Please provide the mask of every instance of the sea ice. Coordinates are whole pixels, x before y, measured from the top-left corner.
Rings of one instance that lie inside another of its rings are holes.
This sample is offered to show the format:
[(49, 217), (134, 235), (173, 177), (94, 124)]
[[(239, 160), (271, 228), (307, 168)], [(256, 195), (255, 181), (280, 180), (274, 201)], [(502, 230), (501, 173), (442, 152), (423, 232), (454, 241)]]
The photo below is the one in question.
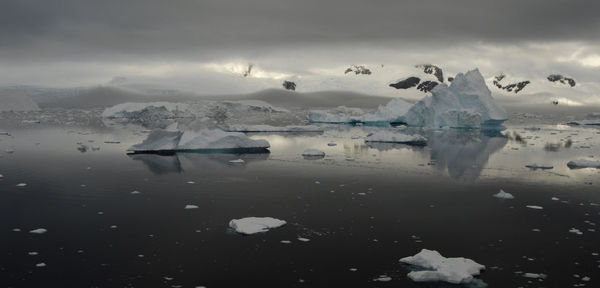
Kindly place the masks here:
[(17, 186), (15, 187), (24, 187), (28, 185), (25, 183), (19, 183), (15, 185)]
[(242, 159), (236, 159), (234, 160), (230, 160), (227, 162), (234, 164), (243, 164), (245, 161)]
[(527, 208), (538, 210), (542, 210), (543, 208), (542, 206), (532, 205), (526, 205)]
[(600, 125), (600, 120), (596, 119), (592, 119), (588, 120), (583, 120), (575, 121), (571, 121), (565, 124), (570, 125)]
[(322, 151), (317, 149), (307, 149), (303, 151), (302, 156), (316, 157), (317, 156), (321, 157), (325, 156), (325, 152)]
[(229, 222), (229, 226), (237, 232), (243, 234), (249, 235), (258, 233), (262, 232), (266, 232), (270, 229), (277, 228), (286, 224), (286, 221), (273, 218), (269, 217), (248, 217), (240, 219), (234, 219)]
[(120, 118), (137, 119), (141, 117), (154, 119), (161, 118), (161, 119), (172, 118), (179, 116), (185, 112), (190, 110), (190, 105), (183, 103), (159, 102), (137, 103), (128, 102), (126, 103), (122, 103), (105, 109), (102, 114), (102, 117), (107, 118)]
[(390, 130), (380, 130), (373, 133), (368, 134), (365, 139), (365, 142), (375, 142), (394, 143), (398, 143), (412, 145), (420, 145), (418, 146), (426, 145), (427, 141), (425, 137), (418, 135), (410, 135), (397, 132)]
[(43, 228), (39, 228), (37, 229), (36, 229), (29, 231), (29, 233), (38, 234), (43, 234), (47, 232), (47, 230)]
[(540, 273), (525, 273), (524, 272), (523, 277), (535, 279), (544, 279), (548, 276), (547, 275)]
[(434, 250), (423, 249), (418, 254), (400, 259), (400, 262), (421, 267), (429, 270), (413, 271), (407, 274), (410, 279), (417, 282), (421, 282), (442, 281), (455, 284), (470, 283), (475, 275), (479, 275), (481, 270), (485, 269), (485, 266), (477, 263), (473, 260), (460, 257), (454, 258), (447, 258), (442, 256), (441, 254)]
[(596, 161), (583, 159), (579, 159), (575, 160), (572, 160), (567, 163), (567, 166), (572, 169), (579, 168), (600, 168), (600, 161)]
[(189, 205), (189, 204), (185, 206), (184, 209), (197, 209), (200, 208), (196, 205)]
[(514, 196), (510, 193), (508, 193), (500, 189), (500, 191), (496, 194), (495, 194), (492, 196), (498, 198), (503, 199), (514, 199)]

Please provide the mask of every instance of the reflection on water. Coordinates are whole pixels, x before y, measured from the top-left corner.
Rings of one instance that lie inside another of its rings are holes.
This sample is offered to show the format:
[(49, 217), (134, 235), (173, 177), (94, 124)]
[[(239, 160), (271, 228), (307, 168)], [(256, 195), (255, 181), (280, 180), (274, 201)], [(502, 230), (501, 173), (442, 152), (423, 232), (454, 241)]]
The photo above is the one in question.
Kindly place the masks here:
[(431, 160), (435, 162), (438, 169), (442, 169), (447, 168), (449, 176), (456, 180), (468, 182), (474, 182), (480, 175), (482, 170), (486, 165), (489, 159), (492, 154), (501, 150), (508, 142), (508, 138), (499, 133), (494, 133), (482, 132), (478, 130), (447, 130), (440, 133), (433, 133), (428, 144), (431, 149)]
[(181, 173), (187, 170), (196, 169), (201, 170), (209, 170), (213, 171), (219, 169), (223, 169), (224, 167), (240, 165), (228, 161), (239, 159), (245, 160), (243, 166), (258, 161), (263, 161), (268, 159), (269, 155), (264, 153), (260, 154), (253, 153), (251, 154), (211, 154), (189, 153), (176, 153), (172, 155), (144, 154), (128, 154), (131, 159), (142, 162), (146, 168), (156, 175), (172, 173)]

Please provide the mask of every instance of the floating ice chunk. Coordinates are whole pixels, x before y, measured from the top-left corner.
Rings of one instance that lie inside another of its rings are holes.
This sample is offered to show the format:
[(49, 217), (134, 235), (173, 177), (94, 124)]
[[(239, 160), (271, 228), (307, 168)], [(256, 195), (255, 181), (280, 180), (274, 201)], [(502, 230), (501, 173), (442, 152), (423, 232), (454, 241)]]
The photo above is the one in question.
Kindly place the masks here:
[(523, 277), (534, 279), (543, 279), (547, 278), (547, 275), (540, 273), (525, 273), (524, 272)]
[(281, 240), (280, 243), (285, 244), (291, 244), (292, 242), (288, 240)]
[(17, 186), (15, 187), (24, 187), (28, 185), (25, 183), (19, 183), (15, 185)]
[(325, 156), (325, 152), (322, 151), (317, 149), (307, 149), (303, 151), (302, 156), (316, 157), (317, 156), (321, 157)]
[(46, 264), (42, 262), (43, 263), (37, 263), (35, 266), (40, 268), (48, 266)]
[(229, 226), (237, 232), (243, 234), (249, 235), (264, 232), (266, 232), (270, 229), (277, 228), (286, 224), (286, 221), (273, 218), (269, 217), (247, 217), (240, 219), (234, 219), (229, 222)]
[(571, 233), (578, 234), (576, 235), (581, 235), (584, 233), (580, 231), (580, 230), (576, 228), (572, 228), (568, 231)]
[(133, 195), (138, 194), (139, 194), (142, 192), (135, 190), (131, 192), (129, 193), (131, 194), (135, 194)]
[(47, 230), (43, 228), (39, 228), (37, 229), (36, 229), (29, 231), (29, 233), (38, 234), (43, 234), (47, 232)]
[(492, 196), (498, 198), (503, 199), (514, 199), (514, 196), (510, 193), (508, 193), (500, 189), (500, 191), (496, 194), (495, 194)]
[(470, 283), (475, 275), (479, 275), (481, 270), (485, 269), (485, 266), (477, 263), (473, 260), (460, 257), (456, 258), (447, 258), (442, 256), (441, 254), (434, 250), (423, 249), (418, 254), (400, 259), (400, 262), (417, 266), (431, 270), (413, 271), (407, 274), (410, 279), (417, 282), (442, 281), (455, 284)]
[(311, 239), (300, 237), (299, 237), (296, 239), (302, 242), (309, 242), (310, 240)]
[(498, 125), (509, 118), (506, 111), (495, 103), (491, 95), (491, 91), (486, 86), (484, 78), (477, 69), (465, 73), (458, 73), (449, 87), (445, 84), (439, 84), (431, 91), (433, 96), (428, 96), (416, 103), (406, 114), (406, 121), (409, 126), (415, 126), (432, 128), (453, 127), (458, 127), (477, 128), (486, 125)]
[(259, 125), (230, 125), (228, 126), (224, 126), (223, 130), (231, 132), (322, 132), (325, 130), (318, 126), (313, 125), (301, 126), (281, 126)]
[(409, 135), (401, 133), (391, 130), (380, 130), (373, 133), (368, 134), (365, 139), (365, 142), (375, 142), (394, 143), (398, 143), (412, 145), (416, 145), (421, 146), (426, 145), (427, 141), (425, 137), (418, 135)]
[(526, 207), (531, 209), (542, 210), (543, 208), (542, 206), (532, 205), (526, 205)]
[(33, 251), (32, 252), (28, 252), (28, 255), (31, 256), (36, 256), (40, 253)]
[(365, 114), (360, 118), (361, 122), (366, 123), (406, 123), (405, 115), (410, 109), (413, 105), (400, 98), (396, 98), (387, 103), (385, 106), (379, 106), (376, 112), (371, 114)]
[(600, 161), (596, 161), (583, 159), (579, 159), (575, 160), (572, 160), (567, 163), (567, 166), (572, 169), (581, 168), (600, 168)]
[(533, 164), (529, 164), (525, 165), (525, 167), (530, 168), (535, 170), (536, 169), (552, 169), (554, 168), (553, 165), (548, 164), (544, 164), (532, 163)]
[(1, 173), (0, 175), (0, 179), (2, 179), (4, 177)]
[(353, 123), (362, 122), (361, 117), (365, 114), (364, 111), (359, 108), (351, 108), (343, 106), (341, 106), (328, 110), (313, 110), (309, 111), (308, 117), (310, 122), (317, 123)]
[(242, 164), (246, 162), (242, 159), (236, 159), (234, 160), (230, 160), (227, 162), (234, 164)]
[(265, 140), (261, 139), (255, 140), (250, 138), (243, 133), (235, 132), (227, 132), (220, 130), (213, 130), (187, 131), (183, 132), (177, 131), (172, 131), (156, 130), (151, 133), (142, 143), (131, 146), (128, 150), (135, 153), (154, 152), (200, 151), (198, 152), (209, 151), (232, 152), (266, 152), (266, 149), (270, 147), (269, 143)]
[(386, 275), (380, 275), (380, 276), (374, 279), (373, 280), (373, 281), (384, 282), (388, 282), (392, 280), (392, 278)]
[(189, 204), (185, 206), (184, 209), (197, 209), (200, 208), (196, 205), (191, 205)]

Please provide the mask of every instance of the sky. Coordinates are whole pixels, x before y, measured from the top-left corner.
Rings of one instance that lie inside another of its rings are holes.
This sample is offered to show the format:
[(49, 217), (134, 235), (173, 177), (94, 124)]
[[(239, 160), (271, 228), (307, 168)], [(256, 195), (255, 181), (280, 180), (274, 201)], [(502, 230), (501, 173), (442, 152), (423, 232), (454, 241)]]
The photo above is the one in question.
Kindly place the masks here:
[[(421, 73), (413, 65), (429, 63), (442, 67), (446, 76), (478, 68), (489, 82), (500, 71), (508, 75), (507, 81), (531, 80), (532, 84), (516, 95), (492, 89), (495, 94), (515, 100), (558, 98), (576, 105), (600, 102), (600, 30), (600, 1), (505, 0), (501, 1), (462, 0), (451, 1), (323, 0), (250, 0), (242, 1), (220, 0), (172, 1), (150, 0), (95, 1), (79, 0), (4, 0), (0, 12), (0, 85), (34, 85), (52, 87), (71, 87), (101, 85), (123, 85), (181, 90), (204, 94), (248, 93), (270, 88), (280, 88), (284, 79), (296, 82), (298, 91), (347, 90), (368, 94), (412, 98), (423, 97), (422, 92), (393, 90), (387, 84)], [(577, 79), (577, 86), (572, 88), (546, 81), (545, 77), (554, 72)], [(364, 65), (373, 71), (372, 75), (343, 74), (349, 65)], [(240, 76), (250, 63), (255, 65), (249, 78)]]

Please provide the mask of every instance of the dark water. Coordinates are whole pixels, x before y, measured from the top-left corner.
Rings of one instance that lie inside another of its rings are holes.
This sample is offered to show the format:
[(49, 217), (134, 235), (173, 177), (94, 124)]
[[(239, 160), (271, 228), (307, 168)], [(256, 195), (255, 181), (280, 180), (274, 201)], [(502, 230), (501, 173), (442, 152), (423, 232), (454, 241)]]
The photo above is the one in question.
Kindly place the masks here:
[[(487, 135), (472, 131), (448, 131), (430, 135), (431, 144), (424, 148), (393, 145), (369, 146), (348, 136), (362, 135), (362, 128), (346, 128), (313, 135), (253, 135), (270, 140), (272, 154), (225, 155), (221, 154), (126, 155), (123, 150), (144, 137), (144, 133), (130, 133), (92, 128), (6, 124), (1, 130), (10, 131), (11, 136), (1, 134), (0, 184), (0, 287), (430, 287), (456, 287), (440, 283), (413, 283), (405, 275), (411, 270), (398, 262), (399, 258), (415, 254), (423, 248), (433, 249), (448, 257), (468, 257), (488, 267), (479, 278), (490, 287), (570, 287), (581, 284), (595, 288), (600, 278), (600, 238), (595, 224), (600, 223), (600, 174), (597, 169), (569, 170), (564, 163), (580, 156), (598, 155), (597, 129), (551, 127), (535, 133), (512, 126), (503, 134), (516, 132), (531, 136), (527, 144), (518, 143), (502, 135)], [(229, 220), (248, 216), (268, 216), (286, 220), (288, 225), (261, 234), (243, 237), (228, 230)], [(593, 148), (544, 150), (544, 144), (568, 137)], [(304, 148), (320, 148), (328, 153), (324, 160), (305, 160), (299, 154)], [(524, 168), (524, 164), (539, 160), (555, 164), (555, 170), (534, 171)], [(500, 188), (516, 196), (515, 200), (502, 200), (492, 197)], [(534, 280), (521, 276), (521, 272), (548, 274), (545, 280)], [(393, 278), (388, 282), (373, 282), (382, 273)], [(244, 165), (232, 165), (227, 161), (239, 158), (246, 160)], [(46, 234), (27, 233), (38, 228), (48, 229)], [(184, 210), (187, 204), (198, 205), (198, 209)], [(526, 205), (543, 206), (543, 210), (529, 209)], [(578, 228), (583, 234), (569, 233), (572, 228)], [(78, 142), (89, 147), (81, 153)], [(297, 237), (309, 238), (310, 242), (300, 242)], [(103, 143), (109, 140), (120, 140), (118, 144)], [(333, 140), (338, 146), (326, 146)]]

